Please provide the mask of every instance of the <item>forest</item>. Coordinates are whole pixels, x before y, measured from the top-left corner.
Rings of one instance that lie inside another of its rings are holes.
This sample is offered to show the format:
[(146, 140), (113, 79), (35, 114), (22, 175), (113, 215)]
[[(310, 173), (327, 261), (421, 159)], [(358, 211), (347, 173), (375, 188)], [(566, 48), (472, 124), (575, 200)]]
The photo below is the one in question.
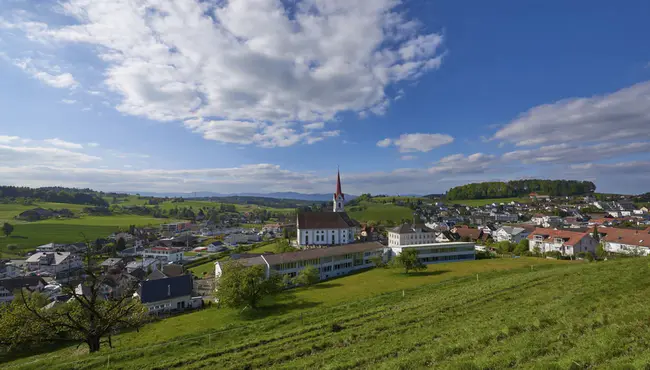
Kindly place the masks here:
[(48, 187), (36, 188), (9, 186), (0, 186), (0, 200), (9, 201), (13, 201), (19, 198), (29, 201), (29, 200), (62, 203), (90, 205), (107, 207), (108, 203), (101, 197), (101, 193), (88, 189), (67, 188), (59, 187)]
[(596, 188), (595, 183), (588, 181), (564, 180), (549, 180), (529, 179), (527, 180), (518, 180), (506, 182), (485, 182), (468, 184), (451, 188), (446, 195), (446, 199), (451, 200), (481, 199), (500, 198), (505, 198), (527, 196), (529, 193), (534, 192), (545, 195), (556, 196), (566, 196), (590, 194), (594, 192)]

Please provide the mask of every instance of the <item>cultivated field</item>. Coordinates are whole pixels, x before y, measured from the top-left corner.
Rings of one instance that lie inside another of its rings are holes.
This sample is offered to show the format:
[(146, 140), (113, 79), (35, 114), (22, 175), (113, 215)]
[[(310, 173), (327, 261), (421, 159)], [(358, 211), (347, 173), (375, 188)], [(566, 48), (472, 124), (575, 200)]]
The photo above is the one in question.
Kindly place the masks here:
[[(598, 328), (617, 330), (612, 324), (632, 319), (642, 321), (649, 288), (636, 289), (650, 279), (646, 261), (607, 262), (587, 264), (530, 258), (489, 260), (433, 265), (426, 271), (409, 277), (394, 269), (376, 269), (321, 283), (309, 288), (289, 291), (267, 301), (266, 306), (256, 311), (212, 308), (167, 319), (147, 326), (138, 333), (121, 334), (113, 338), (114, 349), (105, 348), (97, 354), (87, 355), (84, 348), (71, 347), (47, 354), (21, 359), (6, 365), (28, 368), (40, 368), (47, 363), (50, 368), (96, 368), (108, 365), (117, 368), (240, 368), (244, 367), (337, 368), (394, 368), (401, 364), (408, 368), (434, 364), (445, 367), (473, 361), (480, 366), (502, 367), (514, 360), (516, 364), (526, 365), (538, 360), (563, 364), (580, 356), (597, 355), (598, 351), (574, 351), (576, 346), (587, 349), (576, 336), (586, 334), (586, 340), (595, 342)], [(569, 352), (576, 356), (563, 356), (559, 345), (570, 345)], [(650, 340), (650, 331), (645, 328), (634, 333)], [(605, 307), (615, 309), (604, 320)], [(630, 314), (625, 313), (627, 303), (632, 303)], [(532, 345), (539, 340), (544, 346)]]

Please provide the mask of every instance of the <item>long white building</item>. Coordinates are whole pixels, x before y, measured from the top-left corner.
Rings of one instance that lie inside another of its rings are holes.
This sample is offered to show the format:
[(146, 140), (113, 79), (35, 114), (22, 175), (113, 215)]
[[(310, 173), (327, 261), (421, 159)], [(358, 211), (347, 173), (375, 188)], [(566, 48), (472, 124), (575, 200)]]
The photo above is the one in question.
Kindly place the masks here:
[(415, 249), (418, 255), (418, 259), (425, 264), (460, 261), (475, 260), (475, 243), (467, 242), (448, 242), (446, 243), (440, 243), (418, 244), (394, 246), (389, 246), (390, 250), (390, 258), (394, 258), (400, 254), (406, 249)]
[(403, 224), (394, 228), (393, 228), (388, 231), (388, 243), (389, 247), (396, 246), (423, 244), (427, 244), (436, 242), (436, 231), (424, 225), (420, 224), (410, 225), (412, 224)]
[[(265, 267), (267, 277), (274, 273), (295, 277), (305, 267), (311, 265), (317, 268), (322, 280), (344, 275), (357, 270), (375, 266), (370, 260), (373, 256), (383, 256), (385, 247), (377, 242), (368, 242), (325, 248), (310, 249), (296, 252), (262, 255), (237, 261), (245, 266), (261, 265)], [(215, 266), (215, 277), (218, 278), (222, 273), (223, 262), (216, 261)]]

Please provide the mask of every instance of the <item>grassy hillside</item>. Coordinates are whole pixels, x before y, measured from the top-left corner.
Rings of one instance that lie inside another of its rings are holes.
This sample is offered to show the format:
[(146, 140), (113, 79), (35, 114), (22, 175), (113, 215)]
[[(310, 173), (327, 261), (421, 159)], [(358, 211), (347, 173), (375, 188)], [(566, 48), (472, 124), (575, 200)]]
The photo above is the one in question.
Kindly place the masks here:
[[(490, 360), (484, 341), (500, 346), (499, 336), (503, 328), (509, 328), (512, 341), (517, 341), (515, 323), (521, 328), (535, 325), (537, 315), (546, 335), (564, 327), (565, 321), (544, 321), (556, 317), (579, 318), (592, 307), (594, 291), (615, 291), (621, 286), (612, 283), (606, 290), (595, 278), (603, 274), (610, 265), (615, 269), (611, 276), (639, 267), (617, 263), (586, 264), (532, 258), (487, 260), (434, 265), (421, 273), (405, 277), (399, 270), (377, 269), (321, 283), (309, 288), (290, 291), (268, 301), (266, 306), (255, 312), (213, 308), (171, 318), (147, 326), (138, 333), (126, 333), (113, 338), (114, 349), (106, 348), (97, 354), (87, 355), (84, 348), (69, 347), (49, 354), (21, 359), (6, 365), (28, 368), (41, 368), (45, 362), (52, 368), (95, 368), (106, 365), (109, 353), (111, 366), (117, 368), (154, 368), (185, 367), (241, 368), (248, 364), (256, 368), (278, 366), (299, 368), (312, 367), (376, 367), (382, 362), (415, 355), (436, 354), (441, 356), (484, 355)], [(458, 342), (466, 333), (469, 338), (461, 349)], [(564, 281), (574, 281), (574, 287), (563, 287)], [(333, 322), (343, 329), (337, 332), (331, 330)], [(581, 292), (580, 284), (585, 284), (586, 292)], [(570, 302), (577, 298), (577, 308)]]
[(386, 204), (363, 201), (357, 206), (347, 208), (348, 214), (354, 219), (361, 222), (371, 221), (382, 221), (391, 220), (396, 223), (398, 223), (403, 219), (412, 219), (413, 215), (413, 211), (407, 207), (390, 204)]

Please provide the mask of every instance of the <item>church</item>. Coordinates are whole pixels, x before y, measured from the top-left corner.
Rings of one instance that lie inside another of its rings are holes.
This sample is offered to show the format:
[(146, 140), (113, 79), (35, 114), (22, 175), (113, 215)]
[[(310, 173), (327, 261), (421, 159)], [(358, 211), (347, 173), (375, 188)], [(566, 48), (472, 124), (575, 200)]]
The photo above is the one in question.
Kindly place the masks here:
[(333, 195), (333, 212), (303, 212), (298, 214), (297, 219), (297, 244), (300, 246), (316, 246), (339, 245), (353, 243), (355, 234), (358, 228), (358, 223), (350, 218), (344, 210), (345, 197), (342, 191), (340, 177), (340, 173), (337, 171), (337, 178), (336, 191)]

